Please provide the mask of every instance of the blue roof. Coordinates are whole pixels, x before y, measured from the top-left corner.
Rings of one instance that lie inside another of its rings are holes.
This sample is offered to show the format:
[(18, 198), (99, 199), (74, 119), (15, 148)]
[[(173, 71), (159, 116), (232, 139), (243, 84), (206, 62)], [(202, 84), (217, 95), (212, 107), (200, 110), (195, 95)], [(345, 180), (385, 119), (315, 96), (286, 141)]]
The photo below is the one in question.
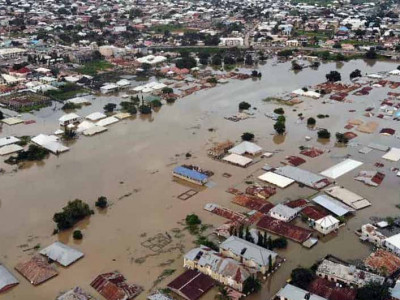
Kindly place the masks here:
[(203, 181), (209, 178), (208, 177), (208, 176), (204, 174), (197, 171), (193, 170), (180, 166), (177, 166), (173, 171), (173, 172), (187, 177), (194, 180), (199, 181)]
[(349, 29), (345, 26), (343, 26), (339, 28), (339, 31), (349, 31)]

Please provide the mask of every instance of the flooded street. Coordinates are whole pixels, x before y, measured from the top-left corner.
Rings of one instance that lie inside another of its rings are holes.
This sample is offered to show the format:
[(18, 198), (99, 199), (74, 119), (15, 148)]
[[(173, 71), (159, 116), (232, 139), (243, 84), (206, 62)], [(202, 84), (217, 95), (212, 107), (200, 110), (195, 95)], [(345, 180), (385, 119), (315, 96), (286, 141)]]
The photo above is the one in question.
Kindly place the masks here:
[[(176, 269), (175, 273), (161, 282), (157, 287), (163, 287), (181, 272), (183, 263), (182, 255), (194, 246), (192, 235), (180, 224), (187, 214), (196, 213), (204, 223), (218, 226), (226, 221), (203, 210), (205, 203), (214, 202), (237, 211), (245, 210), (230, 202), (233, 196), (225, 191), (230, 187), (244, 188), (246, 177), (255, 178), (263, 173), (261, 167), (267, 163), (276, 167), (289, 155), (298, 155), (300, 145), (315, 146), (333, 150), (315, 158), (310, 158), (300, 167), (318, 173), (339, 162), (348, 154), (365, 165), (338, 178), (337, 183), (367, 198), (373, 205), (356, 213), (339, 232), (337, 236), (321, 240), (311, 251), (291, 241), (287, 249), (277, 252), (287, 260), (263, 287), (261, 294), (254, 295), (249, 299), (268, 299), (277, 292), (289, 276), (292, 269), (299, 265), (308, 267), (327, 254), (332, 254), (347, 260), (364, 259), (370, 252), (369, 246), (360, 243), (354, 232), (372, 216), (397, 216), (399, 211), (394, 205), (400, 203), (399, 177), (388, 169), (399, 164), (385, 161), (382, 170), (387, 176), (379, 187), (369, 187), (353, 179), (358, 170), (375, 170), (374, 163), (381, 160), (382, 152), (374, 151), (366, 155), (358, 153), (359, 147), (332, 148), (335, 142), (334, 133), (347, 131), (343, 128), (351, 118), (378, 122), (381, 127), (400, 128), (395, 121), (363, 117), (364, 109), (372, 105), (378, 107), (390, 88), (374, 88), (368, 96), (349, 96), (353, 103), (343, 103), (309, 99), (295, 106), (283, 106), (276, 103), (261, 101), (267, 97), (278, 96), (296, 89), (325, 82), (325, 74), (338, 67), (344, 81), (348, 81), (350, 72), (357, 68), (363, 73), (394, 70), (398, 64), (378, 61), (372, 66), (361, 60), (348, 62), (341, 65), (334, 63), (322, 64), (318, 70), (306, 69), (296, 74), (290, 71), (290, 62), (274, 65), (272, 60), (259, 68), (263, 75), (261, 79), (240, 81), (232, 79), (229, 83), (177, 100), (173, 105), (165, 105), (150, 117), (137, 116), (110, 126), (107, 132), (91, 137), (81, 137), (70, 146), (71, 150), (59, 156), (52, 155), (44, 161), (16, 171), (1, 159), (0, 166), (7, 172), (0, 176), (0, 261), (10, 269), (20, 281), (19, 286), (0, 296), (0, 299), (32, 300), (53, 299), (61, 292), (76, 286), (80, 286), (97, 297), (96, 292), (88, 285), (100, 273), (117, 270), (124, 274), (128, 281), (142, 285), (146, 290), (136, 299), (145, 299), (155, 280), (166, 269)], [(57, 267), (59, 276), (35, 288), (12, 268), (32, 252), (23, 250), (39, 244), (43, 248), (58, 239), (84, 252), (84, 258), (68, 268)], [(244, 169), (210, 159), (206, 154), (212, 143), (226, 140), (239, 141), (241, 134), (246, 131), (253, 132), (256, 137), (255, 142), (266, 151), (280, 151), (273, 156)], [(103, 195), (109, 199), (111, 206), (104, 212), (95, 211), (95, 215), (77, 225), (84, 233), (83, 241), (73, 241), (70, 231), (57, 235), (52, 235), (55, 225), (51, 217), (71, 200), (81, 199), (93, 206), (98, 197)], [(205, 189), (185, 202), (176, 197), (190, 188), (174, 181), (171, 174), (173, 167), (186, 162), (213, 171), (212, 181), (216, 183), (216, 187)], [(33, 115), (23, 115), (24, 120), (33, 119), (37, 123), (29, 125), (3, 126), (0, 136), (51, 134), (58, 128), (58, 119), (64, 112), (47, 108)], [(307, 118), (326, 113), (330, 118), (317, 119), (317, 127), (328, 128), (333, 135), (329, 144), (323, 145), (316, 140), (317, 133), (307, 128), (305, 119), (300, 124), (297, 117), (300, 112)], [(316, 191), (296, 185), (280, 190), (269, 200), (274, 203), (313, 195)], [(273, 121), (263, 115), (280, 106), (285, 109), (287, 134), (283, 140), (274, 136)], [(364, 146), (371, 142), (400, 147), (400, 139), (380, 135), (378, 130), (373, 134), (357, 133), (358, 137), (352, 141)], [(238, 103), (246, 101), (255, 106), (254, 117), (235, 123), (223, 118), (237, 113)], [(172, 241), (158, 252), (153, 252), (141, 244), (149, 238), (167, 232), (172, 236)], [(76, 112), (83, 116), (99, 110), (108, 102), (121, 102), (119, 97), (97, 97), (93, 104)], [(209, 293), (203, 299), (214, 299), (213, 293)], [(305, 142), (306, 135), (313, 137), (311, 141)], [(222, 177), (225, 172), (231, 174), (231, 178)], [(189, 152), (193, 157), (184, 157)]]

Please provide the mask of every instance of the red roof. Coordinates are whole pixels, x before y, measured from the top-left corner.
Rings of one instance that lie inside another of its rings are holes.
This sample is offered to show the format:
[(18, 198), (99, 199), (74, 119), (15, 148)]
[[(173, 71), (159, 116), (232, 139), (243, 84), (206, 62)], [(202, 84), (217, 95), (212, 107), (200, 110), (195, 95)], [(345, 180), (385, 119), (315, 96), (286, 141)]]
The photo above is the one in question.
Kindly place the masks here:
[(322, 278), (317, 277), (309, 286), (308, 290), (313, 293), (329, 300), (354, 300), (357, 293), (356, 289), (346, 288), (337, 287), (335, 283)]
[(296, 156), (289, 156), (285, 159), (289, 162), (289, 164), (296, 167), (306, 162), (303, 158)]
[(133, 299), (142, 292), (142, 288), (136, 285), (127, 283), (125, 277), (121, 274), (118, 271), (102, 274), (96, 277), (94, 281), (90, 285), (104, 297), (108, 300), (120, 300)]
[(271, 232), (278, 235), (286, 237), (294, 241), (302, 243), (312, 236), (312, 231), (307, 229), (290, 224), (276, 219), (269, 216), (265, 216), (257, 223), (257, 227), (263, 230)]
[(195, 270), (187, 270), (182, 274), (175, 279), (170, 283), (166, 286), (181, 296), (188, 300), (196, 300), (198, 299), (212, 288), (215, 284), (214, 280), (210, 277), (206, 275)]
[(318, 220), (328, 215), (328, 213), (327, 213), (320, 208), (315, 206), (307, 206), (302, 210), (302, 214), (313, 220)]
[(30, 68), (29, 70), (27, 67), (23, 67), (17, 70), (11, 69), (10, 72), (15, 73), (22, 74), (26, 74), (30, 72)]

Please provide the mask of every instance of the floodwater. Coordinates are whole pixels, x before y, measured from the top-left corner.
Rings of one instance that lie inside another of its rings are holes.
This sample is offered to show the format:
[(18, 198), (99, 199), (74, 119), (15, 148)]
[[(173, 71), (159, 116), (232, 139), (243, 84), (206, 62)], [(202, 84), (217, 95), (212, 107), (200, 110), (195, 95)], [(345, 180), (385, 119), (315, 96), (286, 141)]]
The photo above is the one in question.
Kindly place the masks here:
[[(81, 137), (72, 145), (70, 151), (57, 157), (52, 155), (41, 163), (34, 164), (22, 170), (18, 170), (1, 162), (0, 167), (7, 171), (0, 178), (0, 259), (20, 280), (20, 285), (0, 296), (0, 299), (54, 299), (61, 292), (79, 285), (97, 298), (103, 299), (88, 285), (98, 274), (115, 270), (122, 272), (130, 282), (142, 285), (146, 289), (137, 299), (145, 299), (155, 280), (166, 269), (176, 269), (175, 274), (161, 281), (157, 287), (163, 287), (182, 271), (182, 254), (192, 248), (194, 237), (184, 230), (181, 221), (190, 213), (197, 213), (204, 223), (218, 226), (226, 221), (203, 210), (205, 203), (214, 202), (241, 212), (245, 209), (230, 203), (233, 196), (225, 192), (230, 187), (245, 188), (245, 181), (262, 174), (261, 168), (265, 162), (277, 166), (288, 155), (298, 155), (300, 145), (315, 145), (331, 151), (317, 158), (309, 158), (302, 167), (308, 170), (319, 172), (340, 161), (347, 154), (364, 162), (363, 166), (337, 179), (337, 183), (364, 196), (372, 202), (372, 206), (356, 213), (339, 232), (336, 237), (321, 241), (310, 251), (290, 241), (287, 250), (277, 252), (288, 260), (264, 285), (261, 293), (249, 299), (268, 299), (282, 287), (292, 269), (299, 265), (308, 267), (329, 253), (349, 260), (366, 258), (371, 248), (360, 243), (354, 232), (372, 216), (395, 216), (398, 212), (395, 205), (400, 202), (398, 185), (400, 180), (388, 169), (396, 164), (385, 161), (385, 167), (381, 169), (387, 176), (380, 187), (374, 189), (352, 179), (358, 169), (375, 170), (374, 164), (383, 155), (376, 150), (364, 156), (357, 152), (359, 147), (334, 148), (334, 136), (327, 145), (317, 141), (316, 132), (309, 129), (304, 122), (299, 123), (297, 114), (302, 113), (306, 118), (321, 113), (331, 116), (323, 120), (317, 119), (317, 127), (327, 127), (332, 133), (345, 131), (343, 127), (349, 119), (360, 118), (366, 107), (383, 100), (389, 88), (374, 89), (369, 96), (351, 96), (352, 103), (332, 103), (309, 99), (293, 107), (285, 106), (287, 135), (283, 138), (274, 136), (273, 121), (263, 115), (282, 105), (262, 101), (265, 97), (280, 95), (295, 89), (325, 81), (325, 74), (339, 67), (344, 81), (356, 67), (364, 73), (393, 70), (398, 65), (380, 61), (372, 65), (361, 61), (353, 61), (338, 65), (334, 63), (322, 64), (318, 70), (306, 69), (296, 74), (290, 71), (290, 63), (276, 64), (271, 61), (259, 68), (264, 76), (259, 80), (236, 81), (180, 99), (172, 105), (165, 105), (150, 117), (138, 117), (113, 124), (107, 132), (93, 137)], [(37, 287), (33, 287), (13, 269), (16, 263), (29, 257), (34, 251), (27, 249), (39, 244), (43, 247), (57, 240), (62, 241), (85, 252), (85, 257), (68, 268), (57, 267), (59, 276)], [(207, 157), (206, 151), (212, 143), (228, 139), (239, 141), (241, 134), (246, 131), (254, 132), (257, 143), (267, 151), (278, 151), (274, 156), (244, 169), (215, 161)], [(112, 204), (106, 211), (99, 212), (77, 225), (83, 232), (85, 238), (79, 242), (73, 241), (70, 230), (58, 235), (51, 235), (54, 227), (51, 217), (71, 200), (78, 198), (92, 205), (100, 195), (106, 196)], [(171, 172), (175, 165), (183, 163), (195, 164), (216, 173), (212, 178), (216, 186), (202, 191), (185, 202), (176, 198), (180, 195), (191, 187), (173, 181)], [(57, 119), (63, 112), (49, 108), (32, 115), (26, 115), (23, 119), (34, 119), (38, 123), (30, 125), (3, 126), (0, 136), (50, 134), (58, 128)], [(275, 203), (315, 194), (313, 190), (293, 185), (270, 198)], [(222, 118), (236, 113), (240, 101), (247, 101), (255, 107), (253, 118), (235, 123)], [(400, 141), (394, 137), (384, 137), (376, 133), (371, 135), (355, 132), (360, 135), (354, 141), (364, 145), (371, 141), (399, 147)], [(141, 244), (148, 239), (166, 231), (172, 238), (171, 242), (156, 253)], [(93, 105), (77, 111), (82, 115), (98, 110), (111, 101), (120, 102), (117, 97), (98, 97)], [(381, 127), (398, 126), (394, 121), (375, 119)], [(203, 299), (213, 299), (213, 293), (209, 293)], [(307, 135), (313, 138), (309, 143), (303, 138)], [(231, 178), (222, 177), (225, 172), (231, 174)], [(189, 159), (184, 156), (189, 152), (193, 155)]]

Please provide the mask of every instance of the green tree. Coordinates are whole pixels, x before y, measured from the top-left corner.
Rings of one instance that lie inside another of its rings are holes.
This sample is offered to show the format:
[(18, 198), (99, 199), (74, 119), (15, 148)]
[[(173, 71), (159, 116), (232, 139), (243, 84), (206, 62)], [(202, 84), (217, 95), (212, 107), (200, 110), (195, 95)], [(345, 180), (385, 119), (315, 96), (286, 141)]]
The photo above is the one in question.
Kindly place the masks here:
[(278, 238), (274, 240), (273, 240), (272, 244), (272, 248), (276, 248), (281, 249), (287, 248), (288, 243), (287, 240), (288, 239), (282, 238)]
[(343, 133), (338, 132), (335, 134), (337, 141), (337, 143), (346, 144), (347, 144), (349, 140)]
[(115, 109), (117, 106), (117, 105), (113, 103), (109, 103), (105, 105), (103, 109), (104, 109), (104, 111), (108, 113), (112, 113)]
[(386, 284), (382, 284), (374, 282), (372, 282), (365, 285), (365, 286), (358, 289), (356, 299), (359, 300), (386, 300), (390, 299), (391, 295), (389, 288)]
[(249, 132), (246, 132), (242, 134), (241, 137), (243, 141), (251, 141), (253, 140), (255, 136), (254, 134)]
[(219, 286), (218, 289), (218, 293), (219, 294), (215, 295), (215, 299), (220, 300), (229, 300), (231, 299), (227, 290), (224, 286)]
[(295, 268), (291, 273), (291, 284), (296, 286), (302, 289), (307, 290), (309, 285), (313, 281), (315, 277), (313, 272), (309, 269), (303, 268)]
[(92, 214), (93, 212), (86, 203), (79, 199), (68, 202), (67, 206), (64, 207), (61, 212), (54, 214), (53, 219), (56, 224), (58, 229), (61, 230), (67, 229), (72, 227), (79, 221)]
[(335, 71), (331, 71), (330, 73), (326, 74), (326, 77), (327, 81), (332, 82), (340, 81), (341, 79), (341, 74), (339, 72)]
[(365, 58), (370, 59), (377, 59), (378, 55), (376, 51), (372, 48), (370, 48), (365, 54)]
[(307, 119), (307, 125), (309, 126), (313, 126), (317, 123), (316, 122), (315, 118), (311, 117)]
[(185, 221), (187, 225), (197, 225), (201, 224), (201, 221), (199, 217), (195, 214), (191, 214), (186, 216)]
[(279, 107), (281, 108), (278, 108), (274, 109), (274, 113), (276, 114), (283, 115), (285, 113), (283, 108)]
[(350, 79), (354, 79), (355, 78), (363, 76), (361, 75), (361, 71), (358, 69), (356, 69), (350, 73)]
[(165, 87), (162, 89), (162, 93), (165, 94), (169, 94), (173, 93), (173, 89), (169, 87)]
[(102, 209), (106, 208), (108, 205), (108, 201), (106, 197), (104, 196), (100, 196), (96, 202), (95, 201), (95, 206)]
[(260, 280), (254, 276), (251, 276), (245, 280), (243, 284), (243, 293), (247, 295), (259, 292), (260, 291), (262, 286)]
[(323, 129), (319, 130), (317, 134), (318, 136), (318, 138), (323, 139), (329, 139), (331, 135), (329, 131), (326, 129)]
[(0, 120), (3, 120), (4, 119), (4, 115), (2, 111), (0, 111)]
[(250, 104), (244, 101), (242, 102), (240, 102), (239, 105), (239, 110), (248, 110), (251, 106)]
[(284, 122), (280, 122), (278, 121), (274, 124), (274, 128), (277, 134), (281, 135), (286, 132), (286, 127)]
[(83, 237), (83, 235), (81, 231), (79, 230), (75, 230), (73, 233), (73, 239), (77, 240), (81, 240)]

